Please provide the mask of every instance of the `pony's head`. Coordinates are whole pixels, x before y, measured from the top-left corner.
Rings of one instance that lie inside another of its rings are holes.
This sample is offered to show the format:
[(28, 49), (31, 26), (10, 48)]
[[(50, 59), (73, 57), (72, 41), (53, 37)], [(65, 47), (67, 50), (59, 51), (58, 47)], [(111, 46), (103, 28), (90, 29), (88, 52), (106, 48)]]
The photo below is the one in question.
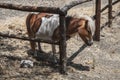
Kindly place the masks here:
[(82, 16), (79, 16), (80, 20), (78, 24), (81, 26), (78, 28), (78, 32), (83, 41), (89, 46), (91, 46), (93, 43), (93, 38), (95, 31), (95, 24), (93, 20), (88, 16), (84, 15), (80, 15)]
[[(79, 15), (79, 14), (72, 15), (72, 17), (77, 18), (79, 20), (77, 21), (77, 31), (80, 36), (82, 39), (87, 45), (89, 45), (89, 46), (93, 44), (93, 37), (95, 32), (95, 24), (91, 17), (87, 16), (87, 15)], [(71, 15), (70, 16), (71, 16)]]

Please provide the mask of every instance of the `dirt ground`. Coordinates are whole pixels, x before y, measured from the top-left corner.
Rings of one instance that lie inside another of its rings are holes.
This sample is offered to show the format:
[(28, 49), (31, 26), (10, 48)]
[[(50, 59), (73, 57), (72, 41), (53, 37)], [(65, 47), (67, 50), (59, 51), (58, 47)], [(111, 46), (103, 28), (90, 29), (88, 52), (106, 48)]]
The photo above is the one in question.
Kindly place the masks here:
[[(60, 75), (58, 66), (53, 64), (51, 50), (51, 46), (47, 44), (43, 43), (42, 44), (42, 49), (47, 53), (45, 54), (40, 54), (40, 58), (34, 58), (30, 55), (28, 55), (30, 49), (29, 44), (29, 42), (25, 41), (7, 38), (0, 37), (0, 80), (120, 80), (120, 10), (120, 3), (117, 3), (117, 4), (113, 6), (113, 18), (114, 16), (112, 27), (110, 28), (106, 25), (104, 24), (108, 21), (107, 19), (108, 13), (107, 15), (107, 10), (102, 13), (101, 18), (101, 29), (100, 42), (94, 42), (94, 44), (93, 45), (89, 47), (84, 45), (83, 41), (76, 35), (76, 36), (67, 41), (67, 56), (69, 61), (73, 61), (67, 66), (67, 71), (68, 75)], [(12, 10), (4, 9), (0, 9), (0, 32), (12, 34), (15, 34), (19, 36), (24, 35), (26, 35), (26, 29), (25, 20), (28, 13), (29, 12), (24, 12)], [(66, 3), (67, 3), (74, 0), (0, 0), (0, 3), (4, 2), (7, 3), (11, 3), (27, 5), (42, 6), (54, 6), (58, 7), (62, 6)], [(93, 16), (95, 11), (95, 6), (94, 2), (90, 2), (74, 7), (67, 13), (70, 14), (75, 13), (86, 14), (90, 16)], [(34, 62), (34, 67), (32, 68), (20, 68), (20, 64), (21, 60), (26, 60), (24, 59), (30, 60)], [(102, 8), (106, 5), (108, 0), (101, 0), (102, 2)], [(45, 60), (40, 59), (44, 56)], [(58, 45), (57, 47), (57, 52), (58, 50)], [(58, 56), (58, 54), (55, 55)]]

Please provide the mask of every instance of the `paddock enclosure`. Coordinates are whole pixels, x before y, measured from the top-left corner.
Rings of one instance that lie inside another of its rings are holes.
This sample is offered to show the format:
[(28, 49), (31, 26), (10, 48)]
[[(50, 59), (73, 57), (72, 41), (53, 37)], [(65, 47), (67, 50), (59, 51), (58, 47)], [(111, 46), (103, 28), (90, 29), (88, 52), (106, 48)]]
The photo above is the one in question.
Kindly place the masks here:
[[(111, 22), (108, 18), (107, 15), (110, 19), (110, 14), (108, 16), (108, 13), (107, 9), (101, 12), (101, 16), (100, 18), (100, 13), (97, 13), (98, 17), (97, 16), (98, 22), (97, 24), (101, 26), (97, 28), (98, 30), (97, 40), (101, 42), (94, 42), (93, 46), (87, 48), (77, 36), (68, 41), (64, 43), (64, 37), (60, 39), (62, 39), (61, 46), (65, 46), (67, 42), (67, 48), (65, 48), (61, 47), (61, 55), (62, 55), (61, 60), (65, 61), (65, 62), (60, 63), (62, 64), (61, 69), (66, 69), (66, 56), (69, 59), (67, 60), (72, 62), (67, 66), (67, 71), (69, 75), (77, 75), (73, 77), (74, 79), (78, 78), (79, 79), (80, 78), (84, 80), (83, 78), (88, 79), (98, 79), (98, 80), (102, 78), (105, 79), (109, 79), (112, 77), (107, 74), (112, 75), (113, 73), (113, 79), (115, 78), (119, 80), (119, 70), (119, 65), (117, 65), (119, 62), (119, 47), (120, 49), (119, 42), (119, 24), (120, 14), (119, 10), (120, 6), (119, 0), (112, 0), (114, 4), (112, 8), (112, 15), (114, 19), (113, 18), (112, 24), (111, 28), (107, 28), (108, 21)], [(59, 69), (57, 65), (53, 67), (51, 62), (50, 63), (46, 61), (39, 61), (27, 55), (29, 48), (30, 50), (28, 41), (17, 40), (9, 38), (0, 37), (0, 46), (1, 44), (0, 50), (1, 60), (0, 62), (1, 70), (0, 72), (3, 77), (0, 79), (6, 79), (4, 78), (10, 79), (17, 78), (19, 79), (23, 74), (26, 75), (22, 78), (27, 78), (33, 76), (35, 79), (37, 74), (38, 75), (40, 76), (36, 77), (42, 79), (46, 78), (47, 79), (53, 79), (58, 78), (54, 76), (56, 75), (60, 78), (58, 80), (63, 78), (66, 79), (70, 79), (72, 80), (72, 77), (68, 76), (59, 76)], [(11, 37), (16, 38), (16, 37), (28, 40), (26, 33), (25, 24), (24, 22), (28, 13), (28, 12), (17, 11), (13, 10), (3, 9), (1, 7), (0, 16), (0, 28), (1, 30), (0, 35), (3, 36)], [(60, 1), (52, 1), (54, 0), (49, 1), (45, 1), (39, 2), (42, 0), (35, 1), (37, 2), (31, 1), (19, 1), (15, 0), (17, 1), (1, 1), (0, 3), (0, 7), (3, 2), (6, 3), (10, 3), (26, 5), (33, 6), (39, 6), (40, 5), (44, 7), (61, 7), (61, 4), (66, 3), (66, 4), (73, 1), (72, 0), (66, 1), (68, 0)], [(93, 1), (88, 1), (90, 2), (83, 3), (79, 5), (74, 7), (68, 11), (68, 14), (80, 12), (80, 13), (89, 15), (90, 16), (94, 16), (95, 14), (95, 7), (98, 7), (97, 10), (100, 5), (96, 6), (97, 2)], [(10, 74), (9, 70), (13, 68), (14, 69), (18, 69), (19, 67), (19, 62), (23, 59), (29, 59), (29, 58), (33, 60), (35, 63), (35, 67), (32, 69), (19, 69), (16, 75), (14, 72), (16, 70), (14, 70), (10, 72), (14, 74)], [(42, 44), (43, 49), (48, 53), (44, 55), (46, 55), (50, 58), (52, 57), (47, 55), (51, 54), (50, 53), (51, 49), (49, 45), (44, 43), (42, 43)], [(96, 1), (101, 1), (101, 11), (107, 4), (108, 6), (108, 0), (105, 1), (99, 0)], [(61, 15), (62, 19), (64, 19), (64, 15)], [(59, 51), (59, 46), (57, 46), (57, 51)], [(59, 54), (57, 54), (57, 58), (59, 59)], [(99, 34), (99, 33), (100, 28), (101, 30), (101, 34)], [(10, 59), (10, 62), (5, 61)], [(66, 34), (62, 33), (60, 34), (64, 35)], [(116, 67), (116, 70), (112, 69)], [(115, 1), (119, 3), (114, 3)], [(50, 41), (46, 41), (44, 42), (48, 42)], [(4, 66), (8, 65), (8, 67)], [(62, 59), (63, 57), (65, 60)], [(37, 71), (36, 75), (34, 73), (36, 73)], [(7, 75), (4, 74), (8, 73), (7, 74)], [(96, 75), (93, 74), (97, 73), (96, 74)], [(62, 14), (64, 13), (59, 13)], [(106, 60), (107, 57), (107, 62)], [(101, 74), (98, 73), (100, 72)]]

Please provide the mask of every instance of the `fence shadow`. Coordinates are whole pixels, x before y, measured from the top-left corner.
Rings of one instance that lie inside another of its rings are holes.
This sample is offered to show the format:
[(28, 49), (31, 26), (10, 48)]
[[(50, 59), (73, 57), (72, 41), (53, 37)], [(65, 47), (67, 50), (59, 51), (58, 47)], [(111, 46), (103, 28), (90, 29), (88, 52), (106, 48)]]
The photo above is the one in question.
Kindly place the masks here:
[(67, 61), (70, 62), (81, 52), (88, 46), (85, 44), (83, 44), (82, 47), (79, 48), (78, 51), (77, 51), (74, 53), (73, 54), (71, 57), (69, 57)]
[(15, 47), (11, 44), (8, 44), (7, 42), (5, 43), (0, 43), (0, 50), (1, 52), (8, 51), (13, 51), (17, 49), (17, 47)]
[(81, 64), (75, 64), (77, 63), (70, 62), (69, 65), (70, 66), (80, 71), (90, 71), (90, 67), (88, 66), (84, 66)]
[(21, 61), (23, 59), (20, 57), (7, 55), (0, 55), (0, 58), (3, 58), (4, 57), (8, 59), (9, 60), (15, 61), (16, 60)]
[[(104, 28), (110, 23), (107, 22), (105, 23), (101, 26), (101, 30), (103, 30), (103, 28)], [(118, 16), (120, 16), (120, 11), (118, 14), (112, 17), (112, 20), (116, 18)]]
[(87, 46), (86, 44), (83, 44), (82, 47), (80, 47), (75, 53), (74, 52), (72, 56), (68, 58), (67, 63), (68, 66), (71, 66), (78, 70), (83, 71), (89, 71), (90, 70), (89, 66), (84, 66), (81, 64), (77, 64), (72, 62), (72, 61), (78, 54), (84, 50)]

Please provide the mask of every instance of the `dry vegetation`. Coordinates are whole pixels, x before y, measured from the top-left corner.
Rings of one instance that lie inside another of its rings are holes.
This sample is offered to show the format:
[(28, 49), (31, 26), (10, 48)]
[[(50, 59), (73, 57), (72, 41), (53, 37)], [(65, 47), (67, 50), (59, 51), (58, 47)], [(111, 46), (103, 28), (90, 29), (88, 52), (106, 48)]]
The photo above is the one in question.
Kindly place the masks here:
[[(71, 64), (67, 67), (68, 71), (68, 75), (63, 75), (59, 74), (59, 70), (57, 65), (52, 66), (54, 65), (53, 64), (46, 61), (44, 61), (39, 58), (36, 59), (27, 54), (30, 48), (29, 46), (29, 42), (20, 40), (18, 40), (7, 38), (0, 37), (0, 80), (120, 80), (120, 13), (119, 11), (120, 7), (120, 3), (119, 3), (114, 6), (113, 7), (113, 16), (116, 16), (113, 21), (113, 24), (111, 28), (108, 28), (106, 25), (101, 31), (101, 41), (99, 42), (94, 42), (94, 43), (91, 47), (87, 47), (81, 46), (84, 44), (81, 39), (77, 36), (76, 36), (68, 41), (67, 42), (67, 56), (68, 58), (74, 54), (78, 54), (74, 59)], [(25, 23), (26, 15), (28, 14), (27, 12), (23, 12), (11, 10), (0, 9), (0, 32), (6, 33), (15, 34), (19, 36), (22, 35), (26, 35), (26, 28)], [(73, 0), (36, 0), (0, 0), (0, 2), (14, 3), (18, 4), (31, 5), (53, 6), (61, 6), (64, 2), (65, 1), (66, 3)], [(86, 14), (90, 16), (94, 15), (94, 8), (95, 4), (92, 4), (95, 2), (91, 2), (81, 5), (77, 6), (69, 11), (69, 14), (75, 13)], [(28, 59), (31, 60), (35, 63), (33, 68), (20, 68), (20, 61), (24, 59)], [(51, 46), (43, 43), (42, 46), (43, 50), (47, 52), (49, 54), (45, 54), (50, 58), (46, 60), (52, 59), (51, 58)], [(101, 20), (102, 23), (101, 26), (107, 21), (107, 9), (106, 11), (102, 13)], [(102, 1), (103, 5), (102, 4), (102, 8), (106, 3), (107, 0)]]

